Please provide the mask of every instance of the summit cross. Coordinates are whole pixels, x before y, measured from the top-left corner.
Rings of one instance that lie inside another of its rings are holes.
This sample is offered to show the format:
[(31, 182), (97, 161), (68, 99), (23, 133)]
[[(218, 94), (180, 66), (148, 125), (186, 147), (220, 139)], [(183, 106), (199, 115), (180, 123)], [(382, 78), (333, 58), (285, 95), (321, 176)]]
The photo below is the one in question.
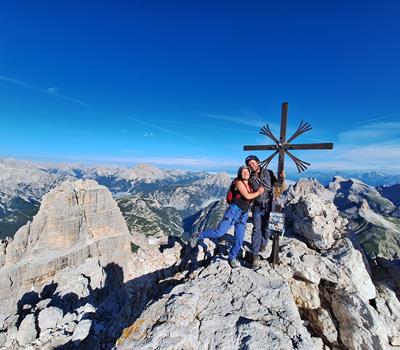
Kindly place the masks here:
[(278, 139), (273, 135), (268, 125), (262, 127), (259, 133), (264, 135), (273, 140), (275, 144), (271, 145), (244, 145), (244, 151), (267, 150), (272, 150), (276, 151), (270, 156), (259, 163), (262, 168), (266, 167), (277, 154), (279, 154), (278, 167), (278, 182), (281, 187), (284, 179), (283, 173), (284, 169), (284, 161), (285, 153), (293, 160), (299, 173), (307, 169), (310, 164), (294, 156), (289, 150), (303, 150), (326, 149), (333, 149), (333, 143), (323, 143), (301, 144), (291, 144), (292, 141), (302, 134), (312, 129), (309, 123), (301, 121), (299, 127), (291, 137), (286, 141), (286, 135), (288, 112), (288, 103), (282, 103), (282, 108), (280, 132), (280, 138)]
[[(281, 194), (285, 176), (284, 171), (284, 167), (285, 153), (292, 159), (296, 166), (299, 173), (307, 169), (310, 163), (301, 160), (295, 156), (289, 151), (294, 150), (302, 150), (333, 149), (333, 143), (292, 144), (290, 143), (299, 136), (312, 129), (309, 123), (301, 121), (297, 129), (291, 137), (286, 140), (286, 135), (288, 112), (288, 103), (284, 102), (282, 106), (280, 133), (279, 139), (273, 135), (268, 125), (262, 127), (259, 133), (264, 135), (273, 140), (274, 144), (272, 145), (245, 145), (243, 149), (246, 151), (250, 151), (271, 150), (275, 152), (259, 163), (262, 168), (266, 168), (273, 158), (279, 153), (278, 164), (278, 174), (277, 183), (279, 188), (276, 192), (278, 196)], [(275, 232), (272, 251), (271, 255), (271, 259), (274, 265), (279, 263), (278, 248), (279, 250), (279, 234)], [(280, 206), (278, 206), (276, 211), (280, 213), (281, 209)]]

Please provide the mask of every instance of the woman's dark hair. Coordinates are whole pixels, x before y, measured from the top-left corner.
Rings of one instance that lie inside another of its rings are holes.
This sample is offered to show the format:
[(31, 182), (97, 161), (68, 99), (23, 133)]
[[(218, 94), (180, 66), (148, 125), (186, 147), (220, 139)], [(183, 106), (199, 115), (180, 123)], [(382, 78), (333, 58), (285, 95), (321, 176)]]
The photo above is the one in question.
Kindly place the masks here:
[(243, 180), (242, 175), (242, 170), (245, 169), (249, 170), (247, 166), (244, 165), (242, 166), (238, 169), (237, 177), (239, 180)]

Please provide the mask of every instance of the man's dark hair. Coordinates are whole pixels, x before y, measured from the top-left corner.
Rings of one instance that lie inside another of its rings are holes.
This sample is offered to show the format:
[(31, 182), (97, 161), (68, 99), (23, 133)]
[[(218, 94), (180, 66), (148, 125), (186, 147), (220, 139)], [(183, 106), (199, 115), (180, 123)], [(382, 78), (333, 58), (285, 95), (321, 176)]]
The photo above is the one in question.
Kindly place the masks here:
[(248, 163), (250, 160), (254, 160), (258, 162), (259, 163), (260, 161), (258, 157), (254, 155), (248, 155), (250, 156), (246, 157), (245, 162), (246, 166), (248, 166)]

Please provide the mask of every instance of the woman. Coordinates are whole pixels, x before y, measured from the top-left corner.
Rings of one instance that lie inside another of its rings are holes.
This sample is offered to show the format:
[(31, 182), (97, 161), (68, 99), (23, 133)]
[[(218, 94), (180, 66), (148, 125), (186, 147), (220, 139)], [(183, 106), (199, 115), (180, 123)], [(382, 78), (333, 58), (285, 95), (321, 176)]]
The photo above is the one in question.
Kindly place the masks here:
[(231, 267), (234, 268), (240, 266), (237, 260), (237, 256), (242, 246), (245, 233), (245, 227), (248, 216), (248, 211), (251, 201), (260, 195), (264, 192), (264, 188), (260, 187), (256, 192), (254, 192), (248, 181), (250, 177), (249, 169), (245, 165), (239, 168), (235, 185), (233, 199), (218, 227), (219, 228), (206, 230), (198, 234), (193, 235), (190, 241), (190, 247), (195, 248), (199, 242), (207, 238), (218, 238), (224, 235), (231, 226), (235, 225), (235, 241), (229, 253), (228, 260)]

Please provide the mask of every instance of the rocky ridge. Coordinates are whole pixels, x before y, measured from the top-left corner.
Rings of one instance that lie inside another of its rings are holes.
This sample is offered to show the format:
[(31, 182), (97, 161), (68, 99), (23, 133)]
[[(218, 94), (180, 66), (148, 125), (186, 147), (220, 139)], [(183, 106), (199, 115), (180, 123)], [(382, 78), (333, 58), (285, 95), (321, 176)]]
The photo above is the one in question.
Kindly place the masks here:
[[(288, 235), (282, 239), (280, 248), (281, 264), (273, 268), (265, 259), (270, 252), (266, 252), (260, 268), (253, 272), (242, 259), (242, 267), (232, 270), (226, 262), (227, 249), (232, 239), (231, 235), (224, 236), (217, 250), (212, 242), (207, 241), (196, 250), (190, 250), (178, 236), (154, 240), (140, 233), (130, 234), (121, 214), (109, 191), (92, 181), (66, 182), (49, 193), (33, 221), (19, 230), (14, 240), (3, 241), (0, 251), (1, 268), (0, 272), (1, 286), (0, 346), (10, 349), (67, 349), (71, 348), (94, 349), (128, 348), (161, 349), (221, 348), (340, 349), (400, 349), (400, 305), (396, 292), (395, 282), (386, 275), (377, 273), (376, 267), (370, 266), (362, 248), (349, 238), (346, 223), (353, 217), (340, 213), (333, 204), (335, 193), (314, 181), (302, 180), (287, 191), (287, 205)], [(355, 213), (365, 212), (387, 220), (367, 206), (368, 202), (355, 209)], [(212, 204), (197, 223), (201, 228), (212, 212)], [(249, 223), (246, 238), (249, 242), (252, 227)]]
[[(148, 307), (123, 333), (117, 342), (117, 349), (141, 348), (145, 349), (240, 348), (257, 349), (261, 347), (287, 349), (301, 348), (314, 349), (400, 349), (400, 334), (399, 317), (400, 305), (391, 280), (371, 278), (371, 269), (362, 249), (346, 237), (346, 219), (340, 216), (332, 202), (334, 194), (310, 181), (306, 180), (289, 190), (287, 218), (292, 225), (292, 236), (283, 238), (280, 251), (281, 264), (273, 269), (265, 259), (256, 271), (249, 270), (244, 260), (238, 269), (230, 269), (225, 259), (217, 256), (212, 259), (210, 265), (198, 268), (186, 279)], [(323, 199), (316, 195), (319, 191), (328, 195)], [(298, 221), (305, 223), (299, 226), (293, 225)], [(252, 228), (248, 227), (247, 239)], [(308, 234), (311, 227), (313, 235)]]

